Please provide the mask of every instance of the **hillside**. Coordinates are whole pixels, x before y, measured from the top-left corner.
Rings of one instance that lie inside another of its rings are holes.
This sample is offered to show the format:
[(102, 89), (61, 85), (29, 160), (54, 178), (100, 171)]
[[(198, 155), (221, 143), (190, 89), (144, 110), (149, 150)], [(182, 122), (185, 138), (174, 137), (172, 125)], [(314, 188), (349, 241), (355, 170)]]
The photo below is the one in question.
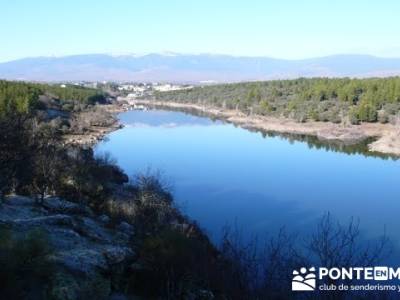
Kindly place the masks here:
[(190, 82), (194, 83), (203, 81), (220, 82), (246, 81), (306, 77), (356, 77), (387, 76), (400, 75), (400, 58), (382, 58), (364, 55), (340, 55), (299, 60), (288, 60), (265, 57), (238, 57), (226, 55), (215, 55), (205, 54), (195, 55), (173, 54), (124, 55), (118, 56), (103, 54), (87, 54), (61, 57), (35, 57), (0, 63), (0, 78), (7, 79), (49, 81), (76, 81), (80, 80), (95, 81), (153, 81)]
[(156, 100), (199, 104), (231, 109), (236, 109), (248, 114), (254, 114), (279, 117), (287, 117), (302, 122), (311, 121), (329, 121), (335, 123), (345, 122), (355, 124), (362, 122), (379, 122), (383, 123), (394, 122), (400, 109), (400, 77), (390, 78), (354, 79), (345, 78), (341, 79), (316, 78), (310, 79), (301, 78), (294, 80), (281, 80), (218, 85), (198, 87), (179, 91), (159, 92), (155, 94)]
[(316, 136), (320, 141), (336, 141), (347, 144), (352, 143), (357, 143), (371, 139), (376, 141), (368, 145), (369, 151), (400, 155), (399, 113), (400, 109), (400, 77), (390, 78), (352, 79), (347, 78), (339, 79), (317, 78), (310, 79), (282, 80), (201, 86), (179, 91), (157, 92), (152, 100), (141, 100), (150, 105), (159, 105), (167, 107), (200, 111), (244, 127), (263, 131)]

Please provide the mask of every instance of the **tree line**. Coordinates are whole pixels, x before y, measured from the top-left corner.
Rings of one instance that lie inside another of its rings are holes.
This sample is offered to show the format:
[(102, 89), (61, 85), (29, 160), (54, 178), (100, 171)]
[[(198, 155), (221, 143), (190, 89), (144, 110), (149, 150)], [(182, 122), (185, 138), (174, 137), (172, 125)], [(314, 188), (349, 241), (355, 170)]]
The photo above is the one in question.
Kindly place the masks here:
[(171, 101), (209, 105), (222, 108), (239, 110), (247, 114), (257, 114), (269, 116), (292, 118), (300, 122), (312, 121), (327, 121), (337, 123), (347, 123), (358, 124), (362, 122), (396, 122), (400, 107), (400, 77), (395, 77), (385, 78), (353, 79), (347, 78), (334, 79), (326, 78), (314, 78), (310, 79), (302, 78), (291, 80), (281, 80), (200, 86), (185, 90), (162, 92), (157, 92), (154, 96), (156, 100), (165, 101)]
[(64, 110), (73, 111), (75, 107), (79, 107), (83, 106), (92, 105), (96, 103), (106, 103), (106, 94), (103, 92), (97, 89), (86, 88), (72, 85), (44, 84), (21, 82), (15, 82), (0, 80), (0, 114), (6, 114), (12, 111), (16, 111), (22, 113), (27, 113), (37, 108), (43, 107), (48, 102), (55, 102), (62, 106)]

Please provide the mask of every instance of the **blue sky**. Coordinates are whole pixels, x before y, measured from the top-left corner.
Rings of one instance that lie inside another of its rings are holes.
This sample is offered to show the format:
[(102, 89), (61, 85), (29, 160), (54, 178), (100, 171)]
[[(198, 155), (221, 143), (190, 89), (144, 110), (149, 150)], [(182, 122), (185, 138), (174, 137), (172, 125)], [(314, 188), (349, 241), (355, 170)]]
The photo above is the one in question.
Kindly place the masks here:
[(282, 0), (278, 1), (260, 0), (235, 1), (219, 0), (186, 1), (176, 0), (142, 1), (130, 0), (58, 0), (19, 0), (7, 1), (3, 0), (0, 6), (0, 34), (2, 41), (0, 48), (0, 62), (30, 56), (65, 55), (87, 53), (143, 53), (168, 51), (184, 53), (214, 53), (253, 56), (267, 56), (294, 59), (345, 53), (358, 53), (392, 57), (396, 56), (400, 57), (400, 1), (396, 0), (371, 1), (367, 0)]

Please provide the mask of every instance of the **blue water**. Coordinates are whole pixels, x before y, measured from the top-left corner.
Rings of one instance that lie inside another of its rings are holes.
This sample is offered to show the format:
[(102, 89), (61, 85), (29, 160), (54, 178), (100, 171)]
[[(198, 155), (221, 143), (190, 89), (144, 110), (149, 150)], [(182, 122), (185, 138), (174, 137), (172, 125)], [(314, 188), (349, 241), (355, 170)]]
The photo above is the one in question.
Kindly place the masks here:
[(149, 111), (131, 111), (120, 114), (120, 120), (126, 127), (110, 134), (107, 141), (101, 142), (96, 148), (96, 152), (110, 152), (129, 176), (150, 169), (161, 170), (168, 182), (172, 183), (172, 190), (177, 202), (190, 217), (195, 220), (214, 238), (218, 238), (224, 225), (236, 223), (247, 236), (273, 233), (283, 227), (290, 231), (303, 233), (315, 229), (315, 221), (328, 211), (341, 222), (348, 222), (352, 216), (359, 220), (363, 235), (369, 239), (381, 236), (385, 227), (389, 237), (397, 243), (400, 224), (400, 161), (356, 154), (351, 155), (322, 149), (311, 149), (305, 142), (292, 142), (280, 137), (264, 137), (261, 133), (251, 132), (233, 125), (179, 112), (153, 110)]

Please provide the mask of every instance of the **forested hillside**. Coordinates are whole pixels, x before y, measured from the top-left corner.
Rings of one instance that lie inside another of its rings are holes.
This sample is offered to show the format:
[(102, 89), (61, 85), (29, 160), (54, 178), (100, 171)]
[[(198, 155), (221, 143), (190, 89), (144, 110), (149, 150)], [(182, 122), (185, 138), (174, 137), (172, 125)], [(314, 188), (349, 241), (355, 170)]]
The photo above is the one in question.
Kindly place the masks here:
[(400, 77), (390, 78), (352, 79), (347, 78), (339, 79), (318, 78), (308, 79), (302, 78), (294, 80), (281, 80), (218, 85), (197, 87), (186, 90), (163, 92), (155, 93), (155, 99), (161, 101), (170, 101), (208, 105), (230, 109), (237, 109), (249, 114), (253, 113), (262, 115), (293, 118), (301, 122), (312, 120), (319, 121), (328, 121), (336, 123), (344, 122), (355, 124), (362, 122), (394, 122), (400, 109)]
[(44, 99), (52, 99), (58, 101), (60, 105), (62, 105), (64, 110), (74, 110), (75, 105), (87, 105), (97, 103), (95, 102), (102, 103), (106, 100), (104, 93), (98, 90), (69, 85), (62, 87), (58, 85), (39, 84), (20, 82), (0, 81), (0, 115), (11, 111), (15, 111), (22, 113), (26, 113), (33, 109), (43, 105), (43, 101), (39, 101), (40, 95), (45, 96)]

